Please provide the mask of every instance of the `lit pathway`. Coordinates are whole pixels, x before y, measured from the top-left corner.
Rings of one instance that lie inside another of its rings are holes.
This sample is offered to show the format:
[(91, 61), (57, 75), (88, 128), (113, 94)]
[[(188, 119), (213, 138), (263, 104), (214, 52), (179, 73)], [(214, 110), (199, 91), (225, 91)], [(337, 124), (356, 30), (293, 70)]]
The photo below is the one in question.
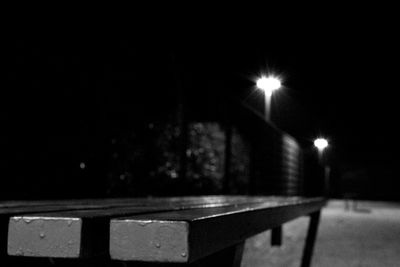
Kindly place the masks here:
[[(317, 267), (351, 267), (355, 266), (368, 267), (391, 266), (396, 267), (400, 266), (400, 204), (396, 204), (377, 202), (360, 202), (357, 211), (345, 211), (343, 201), (331, 201), (323, 211), (312, 266)], [(247, 242), (242, 266), (250, 267), (265, 266), (280, 266), (285, 267), (300, 266), (300, 262), (308, 219), (302, 218), (285, 225), (283, 246), (279, 248), (271, 248), (269, 244), (269, 233), (260, 234)]]

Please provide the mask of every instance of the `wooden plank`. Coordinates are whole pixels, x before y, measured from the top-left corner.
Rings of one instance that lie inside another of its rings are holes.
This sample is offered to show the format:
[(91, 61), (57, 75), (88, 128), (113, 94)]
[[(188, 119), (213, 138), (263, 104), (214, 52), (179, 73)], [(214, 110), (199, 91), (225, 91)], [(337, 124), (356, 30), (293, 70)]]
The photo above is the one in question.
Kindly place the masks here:
[(18, 216), (14, 216), (9, 220), (8, 235), (8, 244), (7, 249), (9, 255), (47, 257), (59, 257), (72, 258), (87, 257), (106, 253), (108, 249), (109, 229), (109, 222), (110, 218), (139, 214), (175, 210), (190, 209), (194, 208), (199, 209), (203, 209), (215, 207), (234, 206), (240, 205), (246, 203), (258, 203), (268, 201), (278, 201), (283, 197), (254, 197), (250, 198), (241, 196), (237, 197), (227, 197), (221, 196), (208, 198), (200, 197), (188, 200), (177, 198), (170, 202), (164, 200), (144, 205), (135, 205), (123, 207), (111, 207), (100, 209), (77, 210), (40, 214), (29, 214)]
[[(95, 199), (84, 199), (62, 200), (24, 200), (4, 201), (0, 201), (0, 213), (5, 212), (13, 210), (9, 208), (37, 207), (54, 206), (65, 206), (69, 207), (73, 206), (77, 206), (81, 209), (81, 206), (87, 206), (87, 208), (96, 207), (111, 206), (128, 205), (132, 204), (136, 205), (140, 204), (142, 205), (165, 202), (212, 202), (214, 203), (219, 202), (223, 202), (227, 201), (227, 197), (218, 195), (211, 195), (209, 196), (194, 196), (172, 197), (159, 197), (155, 198), (151, 197), (145, 198), (117, 198)], [(234, 196), (229, 198), (229, 201), (232, 201), (246, 198), (246, 196)]]
[(32, 206), (48, 206), (77, 205), (87, 205), (112, 204), (125, 203), (133, 201), (142, 201), (151, 200), (151, 198), (108, 198), (106, 199), (79, 199), (47, 200), (18, 200), (4, 201), (0, 201), (0, 209), (5, 208), (21, 207)]
[(196, 196), (174, 197), (152, 198), (121, 198), (99, 199), (85, 199), (63, 200), (38, 200), (30, 201), (24, 200), (4, 201), (0, 202), (0, 257), (1, 257), (7, 254), (7, 236), (9, 220), (9, 216), (14, 216), (22, 214), (26, 215), (31, 214), (48, 212), (69, 211), (88, 209), (100, 209), (127, 206), (131, 207), (135, 206), (139, 206), (143, 207), (148, 206), (155, 206), (161, 203), (170, 203), (170, 205), (189, 205), (199, 203), (213, 203), (213, 204), (237, 201), (246, 199), (246, 196), (241, 196), (229, 197), (228, 201), (226, 196), (220, 196), (212, 195), (210, 196)]
[[(12, 205), (13, 207), (7, 206), (9, 207), (4, 206), (0, 208), (0, 258), (7, 255), (7, 236), (9, 221), (10, 216), (14, 216), (20, 214), (31, 214), (47, 212), (52, 212), (74, 210), (87, 209), (91, 209), (95, 210), (104, 208), (105, 205), (82, 205), (75, 203), (68, 205), (47, 205), (47, 203), (42, 203), (42, 205), (32, 206), (29, 204), (25, 206), (22, 204), (25, 202), (22, 202), (17, 205)], [(113, 205), (108, 205), (105, 207), (109, 208), (116, 207)]]
[(321, 209), (325, 204), (325, 200), (321, 198), (314, 199), (292, 200), (274, 202), (256, 203), (235, 207), (231, 206), (206, 209), (197, 209), (142, 215), (125, 218), (119, 218), (111, 220), (110, 229), (110, 254), (113, 259), (128, 261), (164, 262), (189, 263), (238, 243), (253, 235), (278, 226), (288, 221)]
[[(100, 209), (105, 209), (117, 207), (152, 207), (160, 205), (164, 206), (167, 205), (173, 206), (178, 205), (190, 206), (191, 205), (215, 205), (219, 204), (224, 205), (234, 204), (237, 202), (247, 201), (248, 197), (246, 196), (202, 196), (200, 197), (177, 197), (155, 198), (114, 199), (94, 200), (82, 200), (61, 201), (53, 203), (50, 201), (40, 201), (38, 205), (34, 205), (30, 202), (24, 201), (15, 201), (12, 205), (6, 204), (4, 206), (0, 206), (0, 220), (4, 219), (8, 220), (9, 217), (21, 214), (31, 214), (49, 212), (83, 210), (87, 210), (91, 209), (95, 210)], [(263, 201), (266, 197), (257, 197), (257, 199), (254, 198), (253, 201)]]
[[(37, 213), (59, 211), (66, 211), (95, 209), (99, 209), (119, 207), (151, 207), (159, 205), (169, 205), (173, 206), (178, 205), (184, 205), (188, 206), (192, 205), (198, 205), (219, 204), (226, 205), (245, 202), (249, 200), (249, 196), (204, 196), (200, 197), (177, 197), (155, 198), (121, 199), (109, 199), (90, 201), (86, 200), (78, 201), (65, 201), (52, 203), (51, 201), (41, 202), (37, 205), (32, 205), (32, 203), (24, 201), (15, 202), (12, 206), (7, 205), (1, 206), (0, 204), (0, 215), (7, 215), (29, 213)], [(262, 201), (271, 199), (271, 197), (260, 197), (252, 198), (252, 201)], [(279, 199), (279, 196), (273, 197)]]

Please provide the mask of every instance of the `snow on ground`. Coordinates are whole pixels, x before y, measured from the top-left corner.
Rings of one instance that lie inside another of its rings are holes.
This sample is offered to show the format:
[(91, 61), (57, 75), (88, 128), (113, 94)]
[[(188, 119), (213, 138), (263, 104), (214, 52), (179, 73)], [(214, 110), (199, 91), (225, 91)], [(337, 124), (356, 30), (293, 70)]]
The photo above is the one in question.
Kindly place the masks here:
[[(357, 202), (356, 208), (351, 202), (351, 210), (346, 210), (344, 201), (332, 200), (323, 210), (312, 262), (312, 267), (351, 267), (356, 266), (367, 267), (371, 266), (400, 267), (400, 204), (394, 203), (363, 201)], [(308, 225), (308, 218), (304, 217), (288, 223), (284, 225), (284, 238), (282, 247), (270, 247), (270, 231), (266, 232), (249, 239), (246, 243), (242, 267), (280, 266), (285, 267), (300, 266), (300, 261), (304, 244), (305, 236)]]

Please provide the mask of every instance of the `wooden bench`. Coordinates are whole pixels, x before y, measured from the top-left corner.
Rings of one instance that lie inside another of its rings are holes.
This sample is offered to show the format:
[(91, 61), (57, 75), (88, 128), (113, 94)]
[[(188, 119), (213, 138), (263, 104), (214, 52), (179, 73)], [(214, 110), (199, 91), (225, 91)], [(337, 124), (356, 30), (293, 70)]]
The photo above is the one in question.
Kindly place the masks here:
[(20, 201), (0, 203), (0, 237), (4, 238), (0, 246), (0, 261), (12, 264), (13, 260), (24, 258), (27, 264), (41, 258), (63, 259), (63, 266), (68, 266), (68, 260), (72, 266), (76, 266), (76, 258), (83, 262), (102, 261), (100, 263), (109, 262), (109, 267), (116, 263), (125, 262), (136, 266), (143, 263), (204, 264), (204, 266), (239, 266), (245, 240), (254, 235), (269, 229), (273, 229), (272, 244), (281, 244), (281, 227), (284, 223), (302, 216), (307, 215), (311, 217), (301, 266), (309, 266), (318, 226), (321, 208), (326, 204), (324, 198), (275, 197), (223, 196), (201, 197), (149, 198), (127, 199), (83, 200), (24, 202)]

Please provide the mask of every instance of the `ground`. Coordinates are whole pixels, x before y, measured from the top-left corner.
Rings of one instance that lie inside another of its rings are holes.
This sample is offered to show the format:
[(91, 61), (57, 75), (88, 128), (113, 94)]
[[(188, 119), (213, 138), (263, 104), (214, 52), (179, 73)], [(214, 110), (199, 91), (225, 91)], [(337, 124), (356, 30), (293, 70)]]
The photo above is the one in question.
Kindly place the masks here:
[[(375, 267), (379, 266), (392, 267), (400, 267), (400, 204), (383, 202), (359, 201), (356, 208), (347, 209), (344, 201), (332, 200), (323, 211), (312, 263), (312, 267), (361, 267)], [(242, 267), (280, 266), (285, 267), (299, 266), (309, 218), (304, 217), (293, 221), (284, 225), (284, 238), (282, 247), (270, 247), (270, 233), (266, 232), (253, 237), (246, 242), (244, 255), (242, 263)]]

